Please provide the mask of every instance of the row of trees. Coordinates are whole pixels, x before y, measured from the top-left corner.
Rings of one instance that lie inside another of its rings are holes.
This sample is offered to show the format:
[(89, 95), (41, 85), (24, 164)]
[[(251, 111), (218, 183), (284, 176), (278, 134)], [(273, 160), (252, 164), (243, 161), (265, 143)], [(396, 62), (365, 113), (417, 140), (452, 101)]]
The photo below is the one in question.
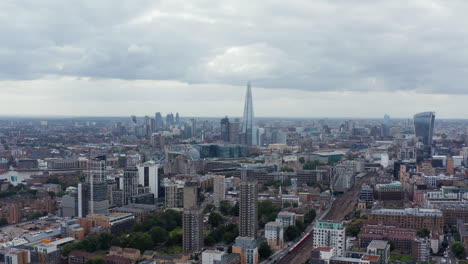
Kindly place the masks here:
[(62, 251), (62, 255), (67, 256), (73, 250), (81, 250), (89, 252), (102, 251), (108, 250), (112, 246), (135, 248), (141, 251), (156, 249), (160, 249), (164, 250), (176, 247), (181, 247), (182, 243), (182, 214), (171, 209), (167, 211), (151, 215), (142, 223), (135, 223), (128, 233), (123, 233), (117, 237), (107, 233), (96, 235), (91, 235), (80, 241), (65, 245)]

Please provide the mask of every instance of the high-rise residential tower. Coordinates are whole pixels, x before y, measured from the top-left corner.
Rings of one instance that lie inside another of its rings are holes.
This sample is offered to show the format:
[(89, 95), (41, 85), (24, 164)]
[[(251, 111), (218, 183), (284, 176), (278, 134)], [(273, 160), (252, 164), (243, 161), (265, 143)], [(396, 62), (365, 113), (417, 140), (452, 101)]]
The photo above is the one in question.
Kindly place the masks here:
[(244, 112), (242, 124), (242, 138), (241, 143), (248, 145), (253, 145), (254, 141), (254, 117), (253, 104), (251, 88), (250, 81), (249, 83), (248, 81), (244, 107)]
[(196, 207), (198, 204), (198, 183), (196, 182), (186, 182), (184, 186), (183, 195), (183, 207), (185, 208), (189, 208)]
[(185, 208), (183, 212), (183, 250), (186, 252), (197, 252), (201, 250), (203, 246), (204, 235), (203, 232), (203, 215), (202, 210), (196, 207), (189, 208)]
[(225, 200), (225, 176), (216, 176), (213, 181), (213, 193), (214, 203), (216, 207), (219, 207), (222, 200)]
[(257, 183), (250, 181), (242, 181), (240, 184), (240, 189), (239, 204), (240, 202), (239, 215), (240, 219), (239, 234), (240, 237), (250, 237), (255, 239), (257, 238), (258, 216), (258, 210), (257, 187)]

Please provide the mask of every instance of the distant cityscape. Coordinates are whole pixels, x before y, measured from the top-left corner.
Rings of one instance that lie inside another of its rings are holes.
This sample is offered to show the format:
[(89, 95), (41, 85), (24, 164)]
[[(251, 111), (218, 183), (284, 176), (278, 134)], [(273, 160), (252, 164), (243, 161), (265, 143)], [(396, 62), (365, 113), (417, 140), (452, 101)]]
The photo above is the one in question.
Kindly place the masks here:
[(130, 115), (125, 118), (0, 118), (0, 262), (16, 264), (31, 263), (66, 263), (75, 264), (100, 263), (119, 264), (142, 263), (194, 263), (213, 264), (302, 263), (321, 264), (454, 263), (464, 258), (468, 243), (468, 120), (438, 120), (434, 112), (417, 113), (409, 119), (393, 119), (387, 114), (381, 119), (302, 119), (254, 118), (255, 90), (249, 81), (246, 91), (242, 118), (224, 117), (223, 113), (213, 113), (217, 118), (186, 117), (175, 109), (173, 113), (157, 113), (141, 117)]

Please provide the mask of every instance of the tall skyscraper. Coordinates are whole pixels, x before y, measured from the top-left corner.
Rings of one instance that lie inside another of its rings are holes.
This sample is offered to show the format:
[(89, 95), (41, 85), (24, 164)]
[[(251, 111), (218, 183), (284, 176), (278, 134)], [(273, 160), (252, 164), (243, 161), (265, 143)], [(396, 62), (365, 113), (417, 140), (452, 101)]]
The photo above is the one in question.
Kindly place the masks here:
[(250, 81), (249, 83), (248, 81), (244, 107), (244, 112), (242, 124), (242, 138), (241, 143), (248, 145), (253, 145), (254, 141), (254, 117), (253, 104), (251, 88)]
[(174, 125), (175, 123), (174, 119), (174, 115), (171, 113), (169, 114), (167, 114), (166, 119), (166, 127), (169, 128), (169, 127)]
[(220, 126), (221, 124), (221, 140), (225, 142), (229, 142), (230, 141), (229, 136), (230, 136), (229, 129), (229, 120), (227, 116), (225, 118), (221, 119)]
[(225, 176), (216, 176), (213, 181), (213, 197), (215, 206), (218, 207), (220, 206), (220, 202), (223, 200), (225, 200)]
[(414, 122), (415, 134), (417, 138), (421, 140), (424, 146), (424, 154), (429, 155), (431, 154), (431, 150), (433, 139), (434, 126), (435, 118), (435, 112), (422, 112), (424, 113), (419, 113), (414, 116)]
[(391, 120), (389, 115), (385, 114), (382, 126), (383, 130), (383, 136), (386, 137), (390, 136)]
[(242, 181), (240, 184), (240, 192), (239, 201), (240, 205), (239, 212), (240, 221), (239, 234), (240, 237), (248, 237), (256, 239), (257, 238), (258, 216), (258, 208), (257, 187), (257, 183), (250, 181)]
[(203, 241), (204, 237), (203, 232), (203, 215), (201, 209), (197, 208), (198, 207), (194, 207), (189, 209), (185, 208), (183, 212), (183, 250), (186, 252), (196, 252), (200, 251), (203, 247)]
[(109, 202), (107, 192), (107, 183), (106, 181), (107, 177), (105, 164), (106, 162), (106, 156), (100, 156), (88, 161), (88, 177), (87, 182), (84, 187), (85, 193), (84, 201), (89, 203), (89, 206), (87, 207), (89, 210), (88, 214), (107, 214), (109, 207)]
[(229, 142), (232, 144), (239, 144), (239, 140), (240, 124), (239, 119), (235, 119), (234, 121), (230, 121), (229, 124)]
[(175, 118), (175, 124), (179, 125), (180, 123), (180, 117), (178, 112), (177, 111)]
[(162, 116), (160, 112), (158, 112), (155, 114), (156, 130), (159, 131), (164, 129), (164, 122)]

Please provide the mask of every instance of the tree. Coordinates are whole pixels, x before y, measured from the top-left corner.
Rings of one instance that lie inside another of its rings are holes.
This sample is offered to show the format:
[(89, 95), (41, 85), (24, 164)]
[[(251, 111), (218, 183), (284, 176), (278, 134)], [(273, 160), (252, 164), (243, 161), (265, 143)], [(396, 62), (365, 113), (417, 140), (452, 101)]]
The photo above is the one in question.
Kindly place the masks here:
[(129, 243), (129, 247), (138, 249), (142, 252), (153, 248), (153, 241), (150, 235), (146, 233), (140, 232), (136, 232), (138, 233), (132, 233), (130, 234)]
[(270, 247), (267, 243), (268, 242), (262, 242), (260, 245), (258, 252), (259, 254), (260, 260), (264, 260), (271, 256), (272, 252), (271, 248)]
[(287, 241), (291, 241), (297, 238), (300, 234), (300, 230), (295, 226), (290, 226), (286, 229), (285, 236), (285, 237)]
[(220, 201), (220, 208), (219, 208), (221, 213), (226, 216), (229, 215), (230, 215), (231, 210), (231, 206), (229, 202), (230, 201), (224, 200), (222, 201)]
[(92, 258), (87, 261), (86, 264), (106, 264), (105, 260), (104, 259), (100, 257), (95, 257), (97, 258)]
[(463, 243), (459, 241), (457, 241), (453, 243), (451, 247), (453, 254), (458, 258), (463, 258), (465, 254), (465, 249)]
[(263, 200), (265, 201), (260, 201), (258, 204), (258, 214), (259, 224), (263, 229), (264, 224), (268, 222), (273, 221), (276, 219), (277, 215), (280, 210), (280, 208), (274, 204), (271, 200)]
[(301, 157), (297, 160), (302, 164), (306, 163), (305, 162), (305, 158), (303, 157)]
[(215, 211), (209, 215), (208, 222), (213, 228), (218, 227), (219, 225), (223, 224), (224, 220), (222, 216), (222, 215)]
[(239, 216), (239, 204), (237, 201), (233, 207), (232, 207), (230, 211), (232, 216)]
[(423, 229), (419, 229), (417, 232), (417, 236), (421, 238), (426, 238), (430, 237), (430, 230), (429, 230), (426, 228), (421, 228)]
[(304, 217), (304, 222), (307, 226), (308, 225), (314, 221), (316, 216), (316, 211), (313, 209), (312, 208), (309, 212), (308, 211)]
[(3, 226), (8, 224), (8, 222), (6, 218), (0, 218), (0, 226)]
[(169, 232), (161, 227), (157, 226), (158, 227), (154, 227), (149, 231), (150, 237), (151, 235), (152, 241), (156, 244), (162, 244), (167, 242), (169, 238)]
[(213, 246), (216, 242), (214, 238), (213, 237), (208, 235), (208, 237), (207, 235), (204, 239), (204, 245), (209, 247)]
[(292, 168), (288, 167), (283, 167), (282, 169), (281, 167), (281, 172), (294, 172), (294, 170)]

